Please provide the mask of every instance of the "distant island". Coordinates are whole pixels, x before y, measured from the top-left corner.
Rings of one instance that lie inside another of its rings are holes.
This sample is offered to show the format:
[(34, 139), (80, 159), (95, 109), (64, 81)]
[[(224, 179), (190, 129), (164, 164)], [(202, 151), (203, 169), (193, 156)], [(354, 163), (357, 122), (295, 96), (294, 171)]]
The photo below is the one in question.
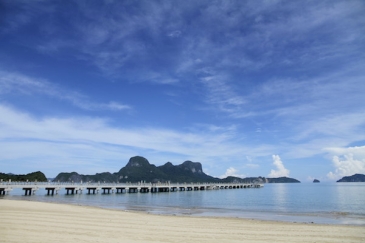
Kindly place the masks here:
[(336, 182), (365, 182), (365, 175), (363, 174), (355, 174), (351, 176), (346, 176)]
[(315, 179), (314, 178), (313, 183), (319, 183), (321, 182), (317, 179)]
[(69, 173), (65, 172), (60, 173), (55, 177), (53, 181), (68, 182), (72, 181), (75, 182), (116, 182), (123, 183), (130, 182), (134, 183), (143, 181), (155, 183), (160, 182), (175, 182), (179, 183), (204, 182), (230, 182), (253, 183), (301, 183), (298, 180), (286, 177), (274, 178), (256, 177), (242, 178), (230, 176), (223, 179), (213, 177), (208, 175), (203, 172), (202, 165), (198, 162), (186, 161), (179, 165), (173, 165), (170, 161), (161, 166), (156, 166), (150, 163), (146, 158), (139, 156), (131, 157), (127, 164), (117, 172), (113, 173), (108, 172), (98, 173), (94, 175), (84, 175), (73, 172)]
[(33, 182), (37, 181), (38, 182), (46, 182), (48, 181), (46, 177), (42, 172), (38, 171), (37, 172), (33, 172), (28, 174), (22, 175), (17, 175), (9, 173), (10, 174), (0, 173), (0, 180), (5, 181), (10, 181), (8, 180), (14, 181), (18, 181), (27, 182), (25, 181)]

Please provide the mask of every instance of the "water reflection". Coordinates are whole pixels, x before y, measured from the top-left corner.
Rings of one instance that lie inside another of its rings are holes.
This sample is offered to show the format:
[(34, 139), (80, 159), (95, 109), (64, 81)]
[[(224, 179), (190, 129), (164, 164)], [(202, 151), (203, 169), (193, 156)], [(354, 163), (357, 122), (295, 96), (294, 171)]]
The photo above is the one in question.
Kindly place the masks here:
[[(334, 194), (336, 197), (337, 206), (337, 210), (335, 211), (342, 212), (350, 213), (353, 212), (358, 212), (362, 210), (362, 213), (365, 213), (363, 205), (365, 204), (365, 183), (337, 183), (335, 187), (334, 188), (335, 192)], [(343, 211), (340, 210), (342, 209)]]
[(275, 210), (281, 211), (285, 212), (288, 211), (287, 204), (288, 200), (287, 196), (288, 188), (286, 185), (287, 184), (275, 184), (275, 192), (273, 195), (273, 199)]

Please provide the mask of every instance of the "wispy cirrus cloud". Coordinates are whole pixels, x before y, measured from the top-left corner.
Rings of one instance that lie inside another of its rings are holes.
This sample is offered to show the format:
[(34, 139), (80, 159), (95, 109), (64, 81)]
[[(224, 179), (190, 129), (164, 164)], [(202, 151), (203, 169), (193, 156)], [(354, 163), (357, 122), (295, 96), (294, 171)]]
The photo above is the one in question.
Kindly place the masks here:
[[(299, 3), (286, 3), (284, 7), (280, 2), (267, 2), (258, 4), (253, 1), (223, 3), (218, 1), (213, 4), (209, 1), (169, 3), (137, 2), (132, 3), (116, 2), (112, 3), (100, 2), (94, 5), (78, 1), (73, 2), (72, 14), (68, 14), (62, 25), (54, 20), (50, 11), (42, 8), (43, 2), (30, 4), (24, 1), (23, 8), (32, 9), (40, 8), (35, 15), (28, 11), (17, 11), (9, 21), (16, 21), (18, 26), (25, 27), (31, 23), (39, 25), (43, 35), (30, 44), (43, 52), (58, 52), (66, 48), (74, 55), (97, 67), (103, 72), (111, 76), (126, 72), (130, 66), (139, 65), (147, 72), (156, 71), (156, 63), (163, 80), (171, 80), (171, 76), (180, 75), (187, 75), (182, 70), (190, 72), (202, 66), (191, 66), (188, 70), (186, 64), (199, 59), (205, 67), (215, 69), (222, 75), (241, 69), (243, 73), (258, 72), (266, 67), (279, 67), (287, 73), (287, 68), (306, 71), (315, 69), (319, 66), (353, 60), (361, 45), (358, 40), (363, 39), (361, 11), (364, 7), (363, 1), (342, 2), (320, 2), (315, 4)], [(50, 10), (58, 7), (52, 2), (46, 4)], [(195, 21), (188, 21), (182, 16), (189, 16)], [(173, 75), (167, 75), (166, 70), (173, 71)], [(167, 45), (168, 51), (159, 52)], [(109, 14), (100, 14), (94, 19), (95, 14), (105, 12)], [(16, 20), (26, 17), (27, 21)], [(156, 81), (144, 78), (143, 81)], [(172, 82), (160, 82), (165, 85)], [(51, 31), (56, 28), (59, 32)], [(166, 67), (165, 71), (160, 68)]]
[(333, 72), (306, 78), (276, 78), (261, 82), (254, 86), (249, 87), (245, 91), (237, 82), (233, 82), (234, 77), (228, 78), (218, 74), (210, 75), (202, 79), (202, 83), (206, 87), (207, 97), (207, 102), (213, 105), (218, 105), (218, 108), (230, 105), (232, 109), (221, 109), (221, 111), (231, 114), (234, 117), (245, 117), (245, 113), (256, 116), (269, 115), (287, 117), (294, 116), (294, 117), (311, 115), (316, 116), (320, 114), (322, 118), (329, 114), (335, 114), (339, 108), (346, 107), (346, 111), (351, 112), (361, 110), (361, 103), (365, 101), (363, 94), (365, 88), (362, 71), (365, 65), (357, 64), (353, 66), (348, 66)]
[(52, 14), (55, 9), (53, 5), (48, 2), (50, 1), (44, 0), (35, 0), (31, 2), (24, 0), (20, 0), (16, 1), (9, 1), (4, 4), (0, 10), (0, 14), (1, 14), (5, 24), (6, 23), (0, 31), (0, 33), (3, 32), (9, 33), (31, 23), (36, 20), (40, 13), (43, 14), (43, 13)]
[(344, 149), (353, 144), (363, 143), (365, 140), (365, 135), (363, 132), (365, 128), (365, 118), (361, 110), (357, 112), (351, 112), (340, 114), (325, 114), (322, 116), (313, 115), (312, 119), (308, 120), (298, 120), (293, 124), (290, 120), (285, 121), (289, 125), (284, 129), (291, 129), (291, 133), (287, 134), (286, 135), (285, 130), (281, 130), (285, 135), (282, 136), (283, 144), (281, 145), (289, 148), (284, 152), (280, 154), (290, 158), (308, 158), (320, 154), (325, 155), (326, 158), (331, 160), (334, 155), (339, 156), (345, 154), (354, 153), (356, 151)]
[(231, 85), (226, 82), (225, 78), (217, 76), (209, 76), (207, 77), (201, 78), (201, 81), (207, 90), (206, 95), (207, 93), (206, 99), (207, 103), (217, 106), (218, 110), (232, 114), (241, 114), (243, 106), (247, 103), (245, 99), (241, 96), (236, 93)]
[[(214, 32), (205, 31), (189, 41), (183, 57), (179, 71), (189, 72), (194, 71), (200, 74), (200, 70), (215, 70), (205, 74), (208, 78), (203, 79), (207, 90), (207, 102), (221, 111), (229, 114), (233, 117), (241, 117), (267, 115), (278, 115), (289, 116), (294, 113), (298, 115), (303, 114), (319, 113), (336, 109), (334, 104), (352, 106), (348, 103), (361, 99), (359, 90), (365, 90), (361, 81), (363, 67), (359, 63), (361, 57), (357, 54), (363, 47), (358, 41), (364, 39), (364, 32), (359, 29), (364, 20), (361, 16), (360, 9), (364, 9), (364, 4), (360, 1), (346, 2), (338, 1), (329, 7), (327, 1), (315, 5), (307, 4), (289, 3), (284, 6), (275, 3), (259, 6), (251, 2), (234, 7), (241, 10), (226, 15), (227, 11), (233, 7), (231, 3), (213, 6), (202, 10), (202, 16), (206, 15), (212, 25), (218, 26)], [(268, 78), (261, 78), (258, 71), (275, 69), (275, 76)], [(237, 89), (237, 82), (242, 87), (246, 83), (250, 83), (251, 90)], [(337, 72), (326, 73), (323, 66), (336, 68)], [(342, 91), (349, 94), (346, 99), (343, 94), (341, 100), (334, 98)], [(247, 74), (255, 74), (255, 80), (244, 80), (240, 77), (250, 76)], [(354, 72), (361, 73), (357, 78), (348, 73), (352, 67)], [(252, 82), (258, 83), (252, 90)], [(233, 70), (240, 74), (235, 77)], [(299, 7), (302, 14), (296, 13)], [(229, 76), (229, 82), (223, 78)], [(254, 14), (248, 13), (251, 9)], [(193, 62), (200, 59), (199, 63)], [(337, 33), (343, 33), (340, 37)], [(215, 82), (212, 78), (214, 74)], [(234, 81), (235, 86), (231, 85)]]
[(98, 103), (91, 101), (89, 97), (78, 92), (66, 89), (58, 85), (52, 83), (44, 79), (30, 77), (22, 74), (11, 72), (0, 71), (0, 96), (2, 96), (13, 93), (17, 93), (23, 95), (42, 95), (57, 99), (66, 101), (79, 108), (87, 110), (111, 110), (116, 111), (133, 109), (131, 106), (112, 101), (108, 103)]

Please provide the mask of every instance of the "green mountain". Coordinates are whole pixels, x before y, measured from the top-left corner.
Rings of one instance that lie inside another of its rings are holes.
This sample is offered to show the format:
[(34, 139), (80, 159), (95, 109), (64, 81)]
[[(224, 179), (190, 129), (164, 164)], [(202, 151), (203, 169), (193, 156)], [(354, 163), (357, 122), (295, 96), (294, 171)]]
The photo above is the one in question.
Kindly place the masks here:
[(242, 178), (230, 176), (223, 179), (216, 178), (203, 173), (202, 164), (198, 162), (186, 161), (179, 165), (173, 165), (170, 161), (161, 166), (156, 166), (150, 163), (146, 158), (139, 156), (131, 157), (127, 164), (117, 172), (113, 173), (106, 172), (93, 175), (83, 175), (75, 172), (69, 173), (61, 173), (52, 181), (69, 182), (81, 182), (79, 181), (88, 182), (118, 182), (123, 183), (130, 182), (134, 183), (143, 181), (148, 183), (150, 182), (154, 183), (159, 182), (183, 183), (198, 182), (230, 182), (253, 183), (283, 183), (300, 182), (294, 179), (285, 177), (279, 178), (270, 178), (260, 177)]
[(38, 171), (36, 172), (30, 173), (25, 175), (23, 174), (16, 175), (14, 174), (10, 174), (0, 173), (0, 180), (7, 181), (11, 180), (12, 181), (20, 181), (24, 182), (26, 181), (33, 182), (37, 181), (38, 182), (47, 182), (47, 178), (46, 177), (42, 172)]
[(355, 174), (351, 176), (346, 176), (336, 182), (365, 182), (365, 175), (363, 174)]
[(219, 181), (219, 179), (206, 175), (203, 171), (201, 163), (198, 162), (186, 161), (185, 162), (181, 164), (176, 166), (172, 165), (172, 163), (168, 162), (162, 166), (159, 166), (158, 169), (168, 176), (168, 180), (172, 182), (215, 182)]
[(124, 167), (116, 174), (118, 178), (118, 182), (137, 182), (141, 181), (152, 182), (161, 182), (168, 181), (169, 177), (154, 165), (150, 164), (148, 160), (140, 156), (136, 156), (131, 158), (125, 167)]

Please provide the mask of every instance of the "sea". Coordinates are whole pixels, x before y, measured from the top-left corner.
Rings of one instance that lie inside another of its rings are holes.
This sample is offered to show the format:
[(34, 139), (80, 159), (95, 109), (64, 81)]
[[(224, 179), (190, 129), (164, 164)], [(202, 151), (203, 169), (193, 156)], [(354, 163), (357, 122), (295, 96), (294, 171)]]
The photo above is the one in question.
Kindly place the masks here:
[(213, 217), (227, 217), (304, 223), (324, 224), (365, 225), (365, 183), (284, 183), (282, 184), (266, 184), (261, 188), (233, 189), (226, 189), (199, 191), (186, 191), (153, 193), (93, 194), (89, 195), (85, 193), (70, 195), (66, 195), (66, 191), (60, 191), (58, 195), (47, 195), (45, 190), (38, 190), (34, 196), (23, 196), (24, 192), (20, 189), (15, 189), (8, 195), (0, 196), (0, 199), (22, 200), (48, 202), (89, 206), (126, 211), (142, 211), (147, 213), (156, 214)]

